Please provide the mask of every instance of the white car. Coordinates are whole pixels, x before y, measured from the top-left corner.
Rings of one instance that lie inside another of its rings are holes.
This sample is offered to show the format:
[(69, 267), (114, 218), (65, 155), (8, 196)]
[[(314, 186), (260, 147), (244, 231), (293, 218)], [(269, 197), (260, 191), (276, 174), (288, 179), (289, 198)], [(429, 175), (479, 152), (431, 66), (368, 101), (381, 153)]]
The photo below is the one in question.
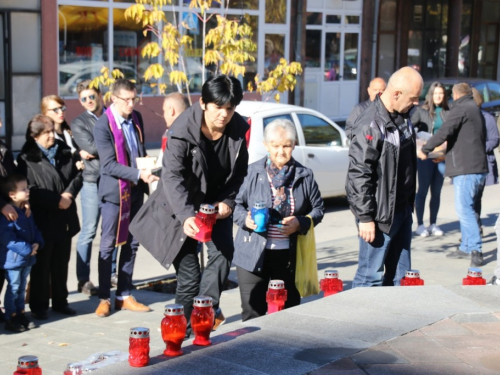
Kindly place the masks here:
[(297, 144), (293, 152), (293, 157), (303, 165), (313, 170), (315, 178), (319, 186), (320, 191), (323, 198), (345, 195), (345, 184), (348, 166), (348, 140), (342, 128), (320, 113), (314, 110), (298, 106), (268, 102), (256, 101), (242, 101), (235, 110), (251, 124), (251, 129), (249, 147), (249, 163), (253, 163), (265, 156), (267, 152), (263, 144), (263, 133), (265, 126), (275, 119), (284, 118), (292, 121), (295, 125), (297, 132)]

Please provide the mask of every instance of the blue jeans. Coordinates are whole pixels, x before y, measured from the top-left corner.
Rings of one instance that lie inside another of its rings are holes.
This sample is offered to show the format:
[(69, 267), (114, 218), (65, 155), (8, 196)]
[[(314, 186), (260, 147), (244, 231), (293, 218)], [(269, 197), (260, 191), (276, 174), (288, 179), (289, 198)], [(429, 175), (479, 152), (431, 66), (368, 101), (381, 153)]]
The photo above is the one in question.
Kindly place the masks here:
[[(92, 243), (96, 235), (100, 214), (97, 183), (83, 182), (83, 186), (80, 192), (82, 211), (82, 226), (76, 246), (77, 250), (76, 272), (78, 281), (82, 282), (86, 282), (90, 280), (90, 265), (92, 250)], [(116, 274), (116, 268), (117, 248), (115, 248), (112, 260), (112, 274)]]
[(440, 195), (444, 180), (445, 164), (444, 162), (439, 163), (435, 163), (431, 160), (422, 160), (418, 159), (417, 164), (418, 190), (416, 196), (416, 200), (415, 204), (417, 220), (418, 225), (423, 225), (423, 219), (425, 206), (425, 202), (427, 194), (430, 188), (431, 195), (430, 200), (430, 224), (436, 224), (437, 216), (440, 205)]
[(461, 242), (459, 249), (464, 252), (470, 253), (474, 250), (482, 252), (482, 240), (480, 234), (480, 229), (475, 214), (474, 205), (478, 192), (486, 177), (486, 173), (480, 174), (470, 174), (455, 176), (453, 178), (453, 182), (455, 194), (455, 201), (456, 211), (460, 222), (461, 236)]
[(31, 270), (31, 266), (7, 270), (5, 270), (5, 277), (8, 283), (5, 295), (4, 303), (6, 318), (9, 319), (14, 313), (18, 314), (25, 310), (25, 294), (28, 276)]
[(358, 267), (356, 274), (353, 281), (353, 288), (359, 287), (400, 285), (400, 280), (405, 276), (405, 272), (411, 268), (411, 258), (412, 218), (412, 208), (408, 205), (405, 209), (395, 212), (391, 228), (388, 234), (383, 233), (377, 227), (376, 232), (375, 239), (372, 243), (368, 243), (361, 238), (358, 239), (360, 245)]

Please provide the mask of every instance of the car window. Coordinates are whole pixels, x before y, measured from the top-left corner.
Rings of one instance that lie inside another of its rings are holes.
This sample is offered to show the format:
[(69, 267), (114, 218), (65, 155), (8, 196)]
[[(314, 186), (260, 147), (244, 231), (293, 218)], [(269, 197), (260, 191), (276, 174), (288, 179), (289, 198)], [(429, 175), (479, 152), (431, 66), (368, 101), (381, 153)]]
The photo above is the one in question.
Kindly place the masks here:
[(340, 132), (329, 123), (322, 119), (313, 115), (305, 114), (297, 114), (303, 130), (306, 146), (330, 146), (335, 145), (339, 146), (342, 145), (342, 140)]
[(489, 102), (490, 100), (490, 95), (487, 88), (486, 83), (482, 83), (472, 86), (482, 95), (484, 103), (485, 102)]
[[(490, 82), (488, 83), (489, 93), (489, 100), (487, 101), (491, 101), (500, 100), (500, 84), (499, 84), (495, 82)], [(486, 100), (483, 101), (487, 102)]]

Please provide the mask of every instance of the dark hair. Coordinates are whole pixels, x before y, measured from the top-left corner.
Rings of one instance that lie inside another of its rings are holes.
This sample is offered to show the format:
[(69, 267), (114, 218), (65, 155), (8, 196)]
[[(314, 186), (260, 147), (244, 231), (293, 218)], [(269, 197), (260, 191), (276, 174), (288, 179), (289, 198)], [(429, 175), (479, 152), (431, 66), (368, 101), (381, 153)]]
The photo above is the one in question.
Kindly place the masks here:
[(51, 118), (45, 115), (37, 114), (32, 118), (28, 124), (26, 135), (26, 140), (29, 141), (34, 140), (34, 138), (39, 136), (45, 129), (47, 125), (54, 124)]
[(100, 94), (100, 90), (99, 86), (95, 87), (90, 87), (92, 80), (88, 79), (88, 80), (83, 81), (78, 84), (76, 90), (78, 95), (80, 95), (81, 92), (87, 90), (93, 90), (98, 94)]
[(226, 75), (219, 75), (208, 78), (204, 85), (203, 84), (201, 96), (203, 103), (207, 104), (209, 103), (213, 103), (219, 106), (223, 106), (230, 102), (233, 107), (235, 107), (240, 104), (243, 98), (243, 90), (240, 81), (234, 77), (230, 77)]
[(445, 110), (449, 110), (448, 97), (445, 86), (439, 82), (433, 82), (430, 86), (428, 92), (427, 92), (425, 101), (422, 108), (428, 111), (432, 119), (435, 117), (435, 106), (433, 98), (434, 92), (436, 88), (441, 88), (444, 93), (443, 102), (442, 100), (441, 107)]
[(136, 87), (134, 83), (129, 80), (125, 79), (118, 79), (114, 82), (112, 91), (113, 95), (117, 95), (122, 89), (128, 91), (132, 91), (136, 90)]
[(0, 184), (0, 191), (4, 198), (10, 201), (9, 193), (14, 192), (17, 190), (17, 184), (24, 181), (27, 181), (27, 178), (25, 176), (18, 174), (14, 174), (8, 176), (1, 179)]

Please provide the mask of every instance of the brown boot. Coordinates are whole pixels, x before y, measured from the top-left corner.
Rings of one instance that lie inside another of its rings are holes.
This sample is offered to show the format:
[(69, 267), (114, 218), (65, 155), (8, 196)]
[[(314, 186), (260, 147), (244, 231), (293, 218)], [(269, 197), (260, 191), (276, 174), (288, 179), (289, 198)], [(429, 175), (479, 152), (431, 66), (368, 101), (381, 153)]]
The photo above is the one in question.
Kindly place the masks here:
[(99, 304), (95, 312), (97, 316), (102, 317), (106, 317), (110, 315), (111, 305), (110, 301), (107, 299), (101, 299)]
[(136, 312), (148, 312), (152, 310), (147, 306), (136, 301), (136, 300), (133, 296), (129, 296), (123, 300), (121, 300), (115, 299), (115, 310), (119, 311), (120, 310), (128, 310)]

